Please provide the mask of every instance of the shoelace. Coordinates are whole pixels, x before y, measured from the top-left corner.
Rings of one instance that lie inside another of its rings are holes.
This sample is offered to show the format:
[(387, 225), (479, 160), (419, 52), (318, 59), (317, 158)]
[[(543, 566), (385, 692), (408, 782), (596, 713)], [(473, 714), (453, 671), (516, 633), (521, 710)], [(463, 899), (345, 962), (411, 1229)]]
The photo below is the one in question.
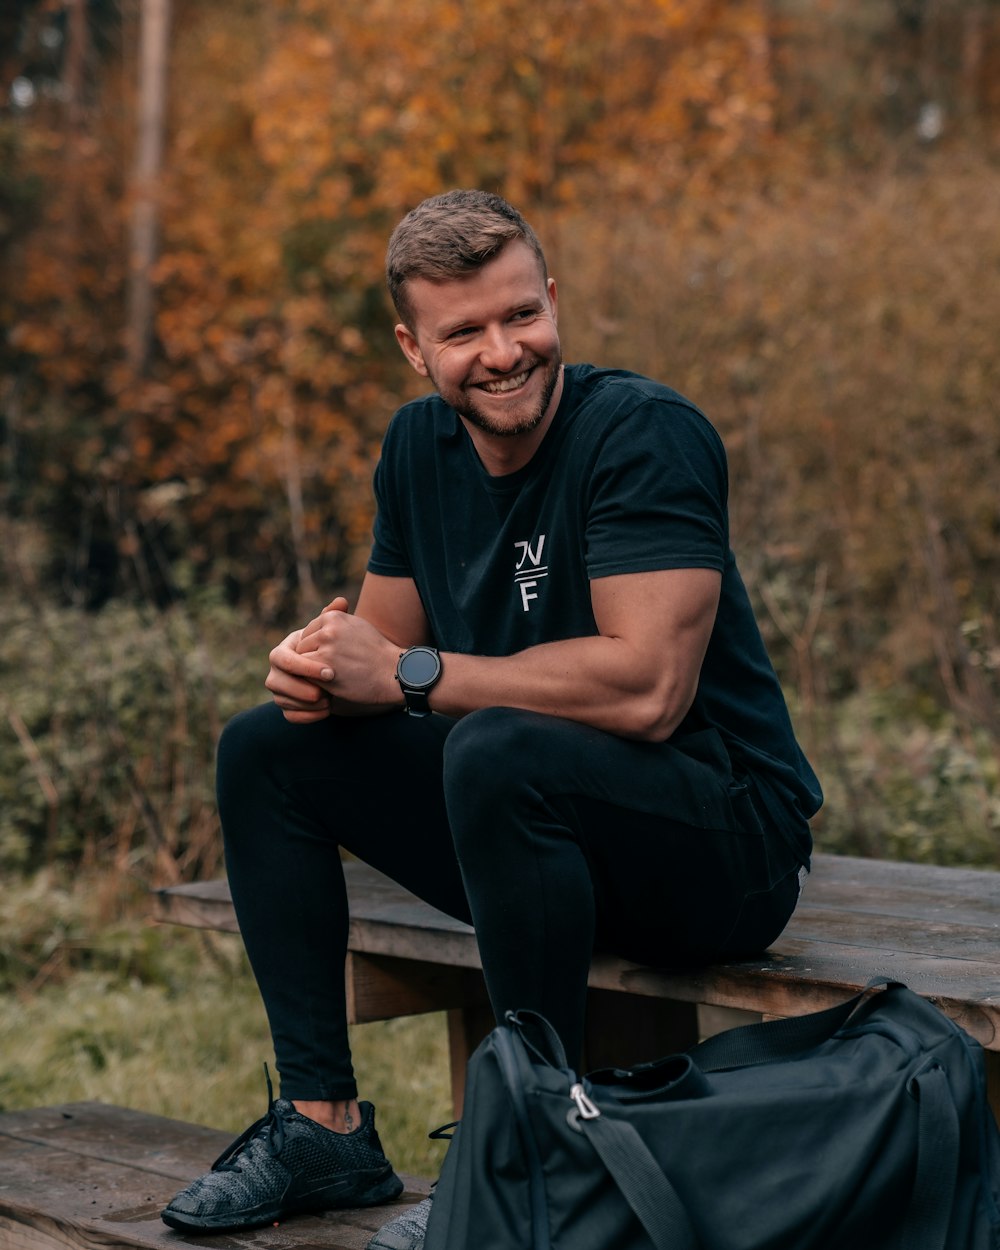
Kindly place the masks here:
[(268, 1108), (267, 1113), (243, 1132), (238, 1138), (233, 1141), (212, 1165), (211, 1171), (240, 1171), (238, 1157), (249, 1143), (259, 1135), (264, 1139), (267, 1149), (272, 1156), (277, 1157), (283, 1148), (285, 1135), (284, 1120), (276, 1110), (273, 1095), (273, 1087), (267, 1063), (264, 1063), (264, 1072), (268, 1095)]

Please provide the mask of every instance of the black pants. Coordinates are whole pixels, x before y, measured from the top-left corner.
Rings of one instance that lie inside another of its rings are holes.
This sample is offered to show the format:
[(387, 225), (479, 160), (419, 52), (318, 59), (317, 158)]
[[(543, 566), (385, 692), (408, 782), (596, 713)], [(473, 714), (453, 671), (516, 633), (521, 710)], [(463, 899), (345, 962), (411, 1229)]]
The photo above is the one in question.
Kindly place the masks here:
[(267, 1011), (285, 1098), (340, 1099), (356, 1095), (346, 1024), (344, 978), (348, 909), (338, 848), (343, 847), (445, 912), (475, 925), (491, 1002), (499, 1019), (508, 1008), (532, 1008), (550, 1018), (575, 1065), (581, 1048), (588, 967), (595, 947), (645, 963), (669, 965), (759, 952), (781, 932), (798, 898), (798, 863), (782, 837), (762, 828), (752, 801), (752, 780), (736, 780), (721, 741), (713, 730), (655, 745), (632, 742), (565, 720), (513, 709), (489, 708), (455, 721), (439, 716), (412, 718), (402, 713), (359, 719), (332, 719), (310, 726), (291, 726), (273, 704), (238, 715), (225, 729), (218, 752), (218, 793), (230, 883), (243, 938)]

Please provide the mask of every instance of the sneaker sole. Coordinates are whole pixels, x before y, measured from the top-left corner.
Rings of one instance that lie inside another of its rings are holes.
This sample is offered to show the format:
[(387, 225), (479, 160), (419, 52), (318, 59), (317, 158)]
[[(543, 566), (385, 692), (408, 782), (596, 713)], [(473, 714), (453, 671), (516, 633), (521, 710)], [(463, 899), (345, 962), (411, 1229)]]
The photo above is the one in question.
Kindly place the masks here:
[(173, 1211), (168, 1207), (161, 1214), (161, 1219), (169, 1226), (181, 1231), (212, 1233), (251, 1229), (271, 1224), (297, 1214), (315, 1214), (322, 1211), (366, 1207), (382, 1204), (400, 1196), (405, 1186), (391, 1169), (379, 1182), (359, 1194), (344, 1192), (345, 1185), (332, 1186), (264, 1211), (259, 1209), (243, 1214), (213, 1217), (207, 1215), (197, 1216)]

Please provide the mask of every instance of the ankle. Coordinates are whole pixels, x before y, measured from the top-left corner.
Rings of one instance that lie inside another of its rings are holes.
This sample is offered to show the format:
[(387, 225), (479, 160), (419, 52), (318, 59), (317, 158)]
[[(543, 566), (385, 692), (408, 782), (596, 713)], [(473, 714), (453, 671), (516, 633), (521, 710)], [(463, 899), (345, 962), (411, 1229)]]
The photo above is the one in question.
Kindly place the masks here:
[(360, 1108), (356, 1099), (335, 1101), (321, 1100), (292, 1100), (297, 1111), (332, 1131), (344, 1134), (355, 1131), (361, 1124)]

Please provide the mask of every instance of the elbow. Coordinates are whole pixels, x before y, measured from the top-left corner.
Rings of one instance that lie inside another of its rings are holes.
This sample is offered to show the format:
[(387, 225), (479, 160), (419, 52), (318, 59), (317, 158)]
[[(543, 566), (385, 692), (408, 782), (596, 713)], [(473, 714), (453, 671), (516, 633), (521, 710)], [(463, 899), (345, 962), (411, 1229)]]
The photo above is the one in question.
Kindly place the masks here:
[(668, 740), (683, 720), (693, 702), (694, 692), (682, 694), (675, 690), (649, 690), (627, 702), (627, 725), (623, 726), (622, 735), (638, 741), (656, 743)]
[(648, 718), (636, 724), (632, 732), (626, 735), (637, 741), (652, 743), (666, 742), (673, 734), (683, 718), (678, 716), (660, 716), (652, 718)]

